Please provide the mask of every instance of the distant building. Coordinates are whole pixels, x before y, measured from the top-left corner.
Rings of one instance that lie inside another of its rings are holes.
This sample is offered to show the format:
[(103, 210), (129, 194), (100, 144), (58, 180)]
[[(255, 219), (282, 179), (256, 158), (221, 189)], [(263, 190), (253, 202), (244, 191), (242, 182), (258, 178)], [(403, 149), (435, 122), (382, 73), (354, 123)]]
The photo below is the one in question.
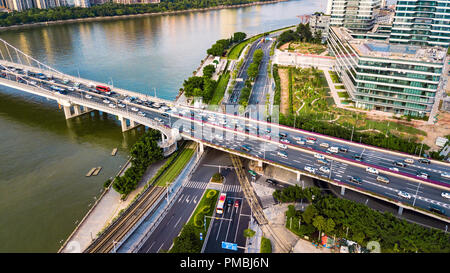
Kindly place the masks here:
[(114, 3), (125, 4), (145, 4), (156, 3), (160, 3), (160, 0), (113, 0)]
[(13, 11), (22, 11), (33, 8), (45, 9), (63, 6), (67, 6), (68, 5), (66, 0), (2, 0), (1, 4), (6, 8)]
[(330, 22), (330, 26), (345, 27), (350, 30), (359, 32), (363, 32), (371, 30), (374, 26), (375, 22), (374, 10), (380, 7), (381, 0), (328, 0), (327, 10), (327, 14), (331, 14)]
[(441, 47), (419, 46), (396, 44), (391, 44), (386, 41), (378, 41), (370, 39), (355, 39), (349, 30), (342, 27), (330, 27), (328, 40), (329, 54), (336, 57), (335, 70), (342, 80), (356, 107), (369, 110), (378, 110), (400, 115), (407, 115), (423, 117), (429, 114), (435, 102), (435, 98), (440, 82), (447, 50)]
[(74, 5), (75, 7), (79, 7), (86, 8), (91, 6), (91, 5), (89, 0), (76, 0), (74, 1)]
[(322, 38), (326, 39), (328, 36), (328, 30), (330, 22), (330, 15), (326, 15), (322, 13), (315, 13), (310, 17), (309, 22), (310, 29), (312, 33), (316, 32), (321, 31), (322, 35)]

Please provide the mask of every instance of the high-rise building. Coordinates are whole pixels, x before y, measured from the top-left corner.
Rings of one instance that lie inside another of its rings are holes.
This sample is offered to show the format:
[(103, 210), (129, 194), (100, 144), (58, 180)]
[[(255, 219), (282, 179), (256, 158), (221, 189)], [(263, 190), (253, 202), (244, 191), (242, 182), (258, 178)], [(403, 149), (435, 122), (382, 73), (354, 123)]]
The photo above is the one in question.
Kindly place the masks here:
[(450, 0), (409, 0), (407, 1), (397, 1), (394, 20), (390, 37), (390, 43), (396, 43), (418, 45), (434, 45), (448, 47), (450, 43)]
[(330, 22), (330, 26), (345, 27), (353, 31), (359, 31), (363, 32), (371, 30), (375, 23), (374, 10), (375, 9), (380, 7), (381, 0), (328, 0), (327, 10), (327, 14), (331, 14)]
[(345, 27), (329, 27), (328, 46), (331, 55), (336, 57), (335, 70), (340, 77), (347, 91), (357, 107), (369, 110), (373, 109), (397, 114), (423, 117), (429, 115), (435, 102), (436, 93), (442, 82), (441, 78), (447, 49), (440, 47), (421, 46), (398, 44), (392, 44), (388, 42), (369, 39), (356, 39)]
[(310, 16), (309, 23), (310, 29), (312, 33), (321, 32), (323, 39), (327, 40), (326, 39), (328, 35), (328, 31), (330, 19), (330, 15), (326, 15), (322, 13), (316, 13)]
[(113, 0), (114, 3), (125, 4), (143, 4), (156, 3), (160, 3), (160, 0)]
[(6, 0), (7, 8), (11, 10), (17, 11), (21, 11), (35, 7), (33, 5), (33, 4), (32, 0)]
[(81, 7), (85, 8), (90, 7), (90, 1), (88, 0), (74, 0), (74, 6), (77, 7)]

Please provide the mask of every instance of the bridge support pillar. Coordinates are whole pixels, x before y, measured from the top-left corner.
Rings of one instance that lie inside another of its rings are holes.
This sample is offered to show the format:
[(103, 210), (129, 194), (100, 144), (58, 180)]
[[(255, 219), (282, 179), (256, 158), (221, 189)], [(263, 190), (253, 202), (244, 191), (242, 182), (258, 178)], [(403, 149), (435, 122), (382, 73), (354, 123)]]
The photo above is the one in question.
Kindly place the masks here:
[(118, 116), (119, 119), (121, 123), (122, 132), (123, 132), (127, 131), (128, 127), (127, 126), (126, 119), (124, 117), (120, 116)]
[(137, 124), (135, 121), (131, 120), (130, 121), (130, 128), (132, 128), (136, 126)]
[(63, 106), (65, 117), (67, 119), (71, 118), (72, 117), (71, 108), (70, 106)]
[(341, 193), (339, 194), (344, 195), (345, 193), (345, 187), (341, 186)]
[(301, 173), (299, 172), (297, 172), (297, 182), (300, 182), (301, 178)]
[(399, 216), (402, 215), (403, 211), (403, 207), (399, 206), (398, 213)]
[(72, 106), (74, 107), (74, 114), (78, 116), (78, 115), (82, 114), (82, 111), (80, 105), (76, 105)]
[(257, 166), (262, 168), (263, 166), (263, 161), (259, 160), (257, 162), (258, 165)]

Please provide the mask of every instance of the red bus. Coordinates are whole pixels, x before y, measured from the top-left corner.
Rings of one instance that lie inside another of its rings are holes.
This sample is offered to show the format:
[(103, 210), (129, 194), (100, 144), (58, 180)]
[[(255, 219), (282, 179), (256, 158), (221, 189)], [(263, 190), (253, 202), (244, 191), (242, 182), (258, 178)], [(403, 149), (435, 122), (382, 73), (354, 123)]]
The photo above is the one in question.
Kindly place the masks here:
[(96, 90), (103, 92), (110, 92), (111, 90), (109, 87), (105, 86), (97, 85), (96, 88)]
[(219, 198), (218, 204), (216, 209), (216, 213), (218, 214), (222, 214), (223, 212), (223, 210), (226, 198), (226, 194), (224, 193), (222, 193)]

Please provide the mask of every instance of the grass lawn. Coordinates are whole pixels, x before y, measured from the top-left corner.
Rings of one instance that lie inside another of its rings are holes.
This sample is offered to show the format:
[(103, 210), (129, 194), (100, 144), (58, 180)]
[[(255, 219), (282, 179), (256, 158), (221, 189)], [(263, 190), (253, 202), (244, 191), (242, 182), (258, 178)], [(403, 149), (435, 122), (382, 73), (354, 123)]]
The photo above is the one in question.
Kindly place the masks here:
[(173, 182), (174, 180), (184, 168), (191, 158), (194, 153), (194, 149), (189, 148), (185, 148), (181, 154), (177, 157), (173, 163), (164, 173), (158, 180), (155, 186), (166, 186), (166, 182), (169, 184)]
[(345, 86), (341, 85), (337, 85), (339, 86), (335, 86), (335, 89), (345, 89)]
[(334, 84), (335, 83), (342, 83), (342, 82), (337, 74), (333, 71), (329, 71), (330, 76)]
[[(206, 232), (204, 226), (204, 216), (212, 216), (215, 210), (217, 201), (219, 195), (219, 191), (210, 189), (206, 190), (202, 198), (198, 204), (194, 212), (189, 220), (187, 224), (192, 224), (202, 232), (205, 236)], [(206, 220), (206, 229), (207, 231), (211, 219), (207, 217)]]
[(289, 42), (280, 47), (281, 50), (286, 50), (286, 49), (291, 52), (294, 52), (304, 54), (313, 54), (318, 55), (326, 51), (327, 47), (325, 45), (321, 44), (316, 44), (301, 42)]
[(349, 98), (349, 96), (347, 92), (337, 92), (338, 96), (341, 98)]
[(218, 81), (218, 83), (212, 98), (209, 104), (218, 105), (222, 99), (224, 95), (228, 82), (230, 78), (230, 74), (227, 70), (227, 72), (221, 75)]
[(270, 239), (263, 237), (262, 236), (261, 241), (260, 253), (272, 253), (272, 247)]

